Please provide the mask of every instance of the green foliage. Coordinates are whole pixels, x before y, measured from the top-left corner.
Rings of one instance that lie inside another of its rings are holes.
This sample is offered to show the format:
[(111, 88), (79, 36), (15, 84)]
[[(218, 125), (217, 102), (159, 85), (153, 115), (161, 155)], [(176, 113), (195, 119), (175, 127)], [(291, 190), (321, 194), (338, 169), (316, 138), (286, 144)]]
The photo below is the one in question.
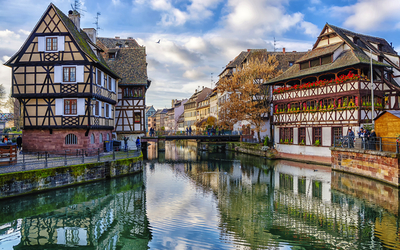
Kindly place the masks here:
[(314, 144), (316, 146), (320, 146), (320, 140), (316, 140)]
[(268, 146), (269, 138), (270, 137), (266, 136), (263, 144), (264, 146)]

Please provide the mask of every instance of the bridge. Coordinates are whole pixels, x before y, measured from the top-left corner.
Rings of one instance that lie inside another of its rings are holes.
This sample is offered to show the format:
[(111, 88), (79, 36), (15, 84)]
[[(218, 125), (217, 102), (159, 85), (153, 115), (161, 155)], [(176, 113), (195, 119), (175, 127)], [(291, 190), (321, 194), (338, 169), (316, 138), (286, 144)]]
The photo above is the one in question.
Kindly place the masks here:
[(208, 141), (229, 141), (231, 142), (236, 141), (240, 141), (240, 135), (210, 135), (212, 136), (204, 135), (168, 135), (164, 136), (156, 136), (152, 137), (144, 136), (146, 137), (141, 137), (141, 141), (144, 142), (156, 142), (160, 140), (168, 140), (166, 141), (173, 140), (196, 140), (201, 142)]

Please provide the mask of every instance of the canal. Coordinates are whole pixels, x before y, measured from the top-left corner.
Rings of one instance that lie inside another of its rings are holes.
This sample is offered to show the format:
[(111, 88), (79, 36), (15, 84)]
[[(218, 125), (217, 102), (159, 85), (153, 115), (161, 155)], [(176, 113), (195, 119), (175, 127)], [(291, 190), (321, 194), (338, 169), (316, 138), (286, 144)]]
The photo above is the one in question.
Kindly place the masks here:
[(399, 190), (382, 183), (352, 175), (332, 171), (329, 167), (311, 165), (286, 161), (270, 161), (254, 156), (225, 152), (218, 147), (212, 152), (198, 151), (195, 142), (166, 142), (165, 151), (158, 152), (154, 145), (149, 145), (143, 173), (25, 196), (0, 201), (0, 249), (175, 249), (400, 249)]

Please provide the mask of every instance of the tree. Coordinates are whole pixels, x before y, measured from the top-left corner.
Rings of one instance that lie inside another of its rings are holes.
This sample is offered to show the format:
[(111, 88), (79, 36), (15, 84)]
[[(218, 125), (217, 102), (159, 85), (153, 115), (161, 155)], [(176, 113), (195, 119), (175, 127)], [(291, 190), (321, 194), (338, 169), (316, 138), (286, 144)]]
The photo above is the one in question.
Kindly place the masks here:
[(230, 78), (226, 77), (219, 80), (218, 91), (221, 94), (225, 93), (229, 95), (229, 101), (227, 101), (221, 105), (222, 122), (229, 124), (234, 124), (239, 121), (246, 120), (254, 127), (258, 137), (258, 141), (261, 142), (261, 137), (260, 133), (265, 123), (265, 119), (269, 117), (270, 108), (272, 97), (271, 88), (262, 84), (268, 80), (276, 77), (282, 72), (277, 70), (278, 62), (275, 56), (269, 56), (261, 52), (253, 52), (248, 61), (242, 64)]

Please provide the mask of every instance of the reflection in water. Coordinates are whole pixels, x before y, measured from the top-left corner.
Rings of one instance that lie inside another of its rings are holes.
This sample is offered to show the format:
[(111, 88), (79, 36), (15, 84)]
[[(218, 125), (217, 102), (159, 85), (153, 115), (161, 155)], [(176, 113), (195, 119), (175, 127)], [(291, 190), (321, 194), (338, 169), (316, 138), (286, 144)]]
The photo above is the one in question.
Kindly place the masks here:
[[(189, 247), (203, 249), (229, 249), (238, 248), (261, 249), (314, 249), (318, 248), (329, 249), (400, 249), (400, 232), (397, 214), (383, 206), (377, 206), (376, 201), (360, 193), (355, 195), (338, 188), (343, 185), (327, 167), (282, 161), (273, 162), (253, 156), (231, 153), (197, 152), (195, 142), (167, 142), (165, 156), (160, 164), (157, 158), (147, 164), (147, 200), (149, 221), (152, 226), (153, 238), (148, 246), (155, 249), (189, 249)], [(396, 193), (386, 200), (393, 204), (399, 202), (397, 188), (387, 193)], [(152, 185), (159, 188), (151, 193)], [(369, 191), (364, 188), (365, 194), (371, 193), (373, 189)], [(357, 180), (359, 185), (363, 185), (361, 180)]]
[(38, 194), (0, 201), (0, 249), (62, 249), (72, 247), (79, 249), (309, 249), (400, 249), (399, 193), (398, 189), (366, 179), (331, 171), (331, 168), (284, 161), (269, 161), (263, 158), (229, 152), (213, 151), (198, 151), (196, 142), (166, 142), (165, 152), (158, 152), (154, 144), (149, 147), (145, 171), (141, 174), (62, 189)]
[(0, 249), (60, 249), (66, 247), (70, 247), (90, 249), (146, 249), (148, 242), (151, 238), (145, 207), (145, 190), (143, 184), (143, 173), (137, 175), (52, 191), (41, 194), (7, 200), (0, 203), (0, 211), (2, 215), (0, 223)]

